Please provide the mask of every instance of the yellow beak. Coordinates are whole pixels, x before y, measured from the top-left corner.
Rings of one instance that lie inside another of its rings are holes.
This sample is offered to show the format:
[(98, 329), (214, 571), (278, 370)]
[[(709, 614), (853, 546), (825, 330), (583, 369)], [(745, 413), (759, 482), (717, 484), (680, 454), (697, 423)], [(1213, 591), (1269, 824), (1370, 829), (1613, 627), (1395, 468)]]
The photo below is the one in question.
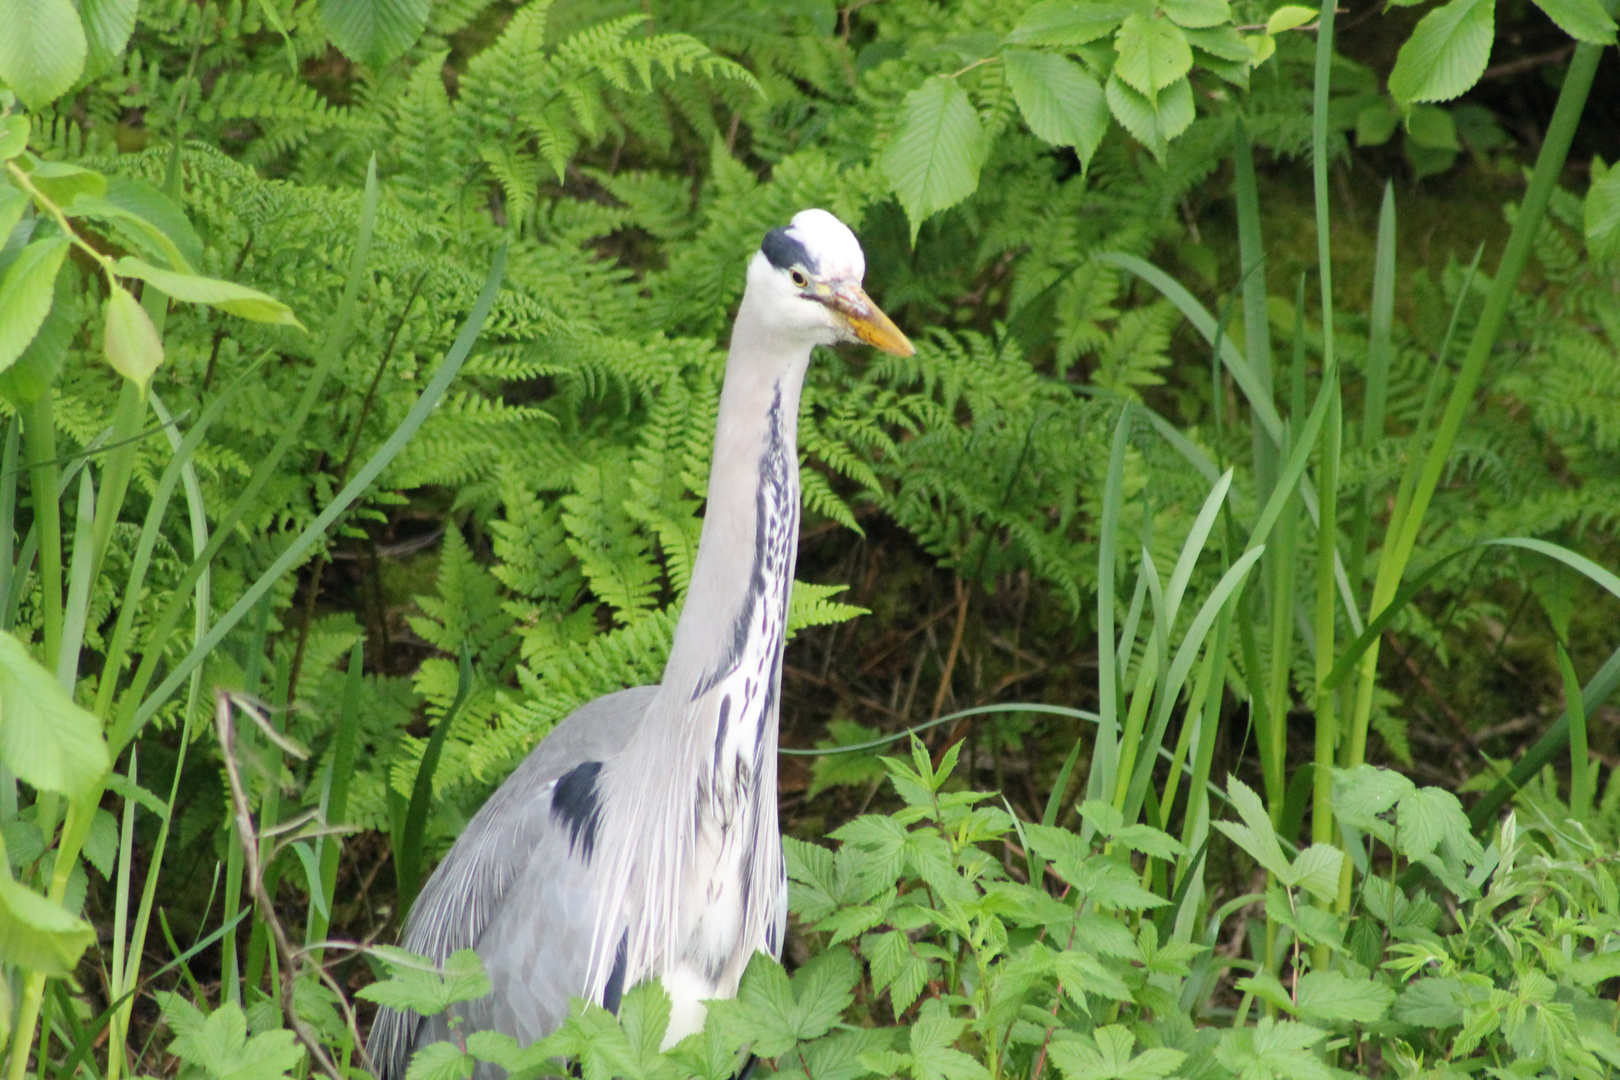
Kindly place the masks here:
[(860, 340), (893, 355), (910, 356), (916, 352), (914, 346), (892, 321), (857, 284), (847, 283), (837, 287), (828, 298), (828, 306), (844, 316), (853, 334)]

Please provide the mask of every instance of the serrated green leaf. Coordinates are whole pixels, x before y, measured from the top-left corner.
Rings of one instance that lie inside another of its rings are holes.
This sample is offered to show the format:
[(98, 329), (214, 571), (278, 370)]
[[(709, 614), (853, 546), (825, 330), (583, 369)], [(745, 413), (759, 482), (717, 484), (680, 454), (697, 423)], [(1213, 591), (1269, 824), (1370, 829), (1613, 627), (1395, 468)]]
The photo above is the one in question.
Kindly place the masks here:
[(207, 304), (243, 318), (258, 322), (303, 327), (288, 306), (257, 290), (230, 282), (162, 269), (132, 256), (125, 256), (114, 263), (114, 272), (119, 276), (140, 279), (182, 302)]
[(1407, 117), (1407, 131), (1411, 144), (1429, 150), (1456, 152), (1461, 149), (1453, 117), (1447, 110), (1432, 105), (1417, 105), (1412, 107)]
[(881, 155), (881, 168), (905, 210), (911, 227), (911, 240), (914, 245), (921, 225), (927, 218), (962, 201), (975, 191), (986, 150), (982, 123), (966, 93), (954, 79), (936, 75), (905, 96), (896, 133)]
[(111, 764), (99, 721), (70, 698), (53, 675), (37, 662), (14, 635), (0, 630), (0, 759), (14, 774), (36, 788), (62, 793), (77, 801), (97, 794)]
[(108, 70), (117, 56), (124, 52), (134, 28), (137, 9), (137, 0), (78, 0), (87, 43), (87, 55), (84, 74), (86, 79), (94, 78)]
[(1129, 132), (1162, 162), (1168, 152), (1168, 143), (1188, 128), (1196, 115), (1189, 81), (1184, 79), (1161, 91), (1156, 98), (1150, 99), (1127, 84), (1116, 73), (1111, 75), (1106, 87), (1106, 93), (1111, 112)]
[(1592, 986), (1620, 976), (1620, 951), (1609, 951), (1573, 961), (1564, 970), (1576, 983), (1586, 986)]
[(378, 946), (372, 950), (388, 970), (389, 978), (370, 984), (357, 992), (358, 996), (392, 1008), (413, 1011), (425, 1016), (440, 1013), (457, 1001), (480, 999), (490, 992), (491, 984), (475, 951), (467, 948), (454, 953), (440, 966), (425, 958), (396, 947)]
[(1330, 845), (1318, 843), (1300, 852), (1291, 865), (1286, 881), (1290, 886), (1304, 890), (1319, 899), (1330, 901), (1338, 896), (1343, 854), (1339, 849)]
[(1253, 61), (1254, 54), (1248, 42), (1233, 26), (1221, 26), (1212, 28), (1196, 29), (1184, 29), (1184, 36), (1193, 47), (1223, 60), (1247, 65)]
[(1124, 20), (1115, 38), (1117, 54), (1114, 71), (1129, 86), (1145, 97), (1151, 98), (1184, 77), (1192, 67), (1192, 54), (1187, 40), (1181, 29), (1167, 19), (1131, 15)]
[(1595, 260), (1620, 260), (1620, 167), (1602, 168), (1601, 159), (1594, 159), (1591, 185), (1585, 198), (1583, 212), (1584, 233), (1588, 251)]
[(1213, 823), (1257, 862), (1260, 866), (1280, 879), (1288, 879), (1292, 872), (1292, 865), (1282, 850), (1269, 816), (1258, 795), (1234, 775), (1228, 778), (1228, 797), (1244, 823), (1242, 825), (1221, 821)]
[(0, 77), (30, 109), (42, 110), (76, 82), (83, 71), (87, 52), (87, 43), (79, 15), (71, 0), (0, 0), (0, 26), (6, 29), (0, 36)]
[(1358, 146), (1378, 146), (1387, 143), (1400, 123), (1400, 115), (1386, 102), (1380, 101), (1375, 104), (1371, 104), (1358, 111), (1356, 118), (1356, 138)]
[(10, 367), (33, 340), (51, 307), (55, 280), (68, 251), (68, 241), (58, 235), (30, 242), (11, 264), (0, 284), (0, 372)]
[[(27, 116), (14, 114), (0, 118), (0, 161), (9, 160), (16, 157), (26, 149), (31, 126)], [(0, 240), (9, 234), (9, 228), (0, 232)], [(9, 189), (15, 194), (22, 195), (14, 189)]]
[(1009, 83), (1026, 123), (1035, 134), (1053, 144), (1073, 147), (1084, 166), (1089, 162), (1107, 130), (1109, 110), (1102, 88), (1079, 64), (1062, 56), (1025, 49), (1007, 48), (1003, 54)]
[(1317, 9), (1289, 4), (1276, 9), (1268, 18), (1266, 24), (1266, 34), (1274, 35), (1288, 31), (1311, 22), (1318, 14)]
[(1431, 853), (1443, 841), (1449, 843), (1466, 858), (1476, 859), (1480, 852), (1478, 841), (1473, 837), (1467, 817), (1456, 795), (1434, 786), (1416, 789), (1402, 797), (1398, 805), (1398, 828), (1397, 843), (1402, 853), (1414, 858)]
[(1494, 36), (1494, 0), (1451, 0), (1424, 16), (1399, 52), (1387, 84), (1391, 93), (1401, 103), (1450, 101), (1475, 85), (1487, 65)]
[(1173, 1073), (1187, 1057), (1184, 1052), (1166, 1048), (1151, 1048), (1133, 1056), (1135, 1038), (1124, 1025), (1111, 1024), (1095, 1028), (1090, 1037), (1054, 1042), (1049, 1046), (1053, 1062), (1068, 1080), (1158, 1080)]
[(989, 1080), (990, 1073), (980, 1062), (953, 1047), (966, 1025), (966, 1020), (952, 1017), (944, 1003), (936, 998), (931, 998), (923, 1004), (910, 1032), (910, 1070), (915, 1080)]
[(321, 0), (319, 8), (322, 21), (332, 42), (347, 56), (376, 68), (382, 67), (405, 53), (423, 32), (430, 9), (430, 0)]
[(1562, 30), (1578, 41), (1599, 45), (1612, 45), (1616, 43), (1617, 29), (1615, 19), (1606, 12), (1599, 0), (1534, 0), (1535, 4)]
[(1371, 1023), (1382, 1018), (1395, 998), (1394, 989), (1370, 979), (1352, 979), (1337, 971), (1310, 971), (1300, 976), (1296, 988), (1296, 999), (1299, 1013), (1304, 1019), (1331, 1022)]
[(446, 1040), (421, 1047), (412, 1054), (406, 1071), (405, 1080), (468, 1080), (476, 1063), (474, 1057), (453, 1043)]
[(162, 342), (151, 320), (139, 302), (122, 286), (114, 285), (105, 304), (104, 346), (107, 361), (119, 374), (145, 388), (164, 358)]
[(82, 953), (96, 939), (94, 928), (11, 877), (8, 869), (0, 873), (0, 961), (26, 970), (42, 972), (53, 977), (66, 978), (72, 974)]
[(1043, 0), (1027, 9), (1007, 39), (1008, 44), (1065, 48), (1073, 48), (1096, 41), (1113, 33), (1123, 19), (1134, 12), (1148, 11), (1146, 3), (1108, 2), (1077, 3), (1073, 0)]
[(1212, 28), (1231, 22), (1232, 18), (1228, 0), (1158, 0), (1159, 9), (1172, 21), (1181, 27), (1191, 29)]

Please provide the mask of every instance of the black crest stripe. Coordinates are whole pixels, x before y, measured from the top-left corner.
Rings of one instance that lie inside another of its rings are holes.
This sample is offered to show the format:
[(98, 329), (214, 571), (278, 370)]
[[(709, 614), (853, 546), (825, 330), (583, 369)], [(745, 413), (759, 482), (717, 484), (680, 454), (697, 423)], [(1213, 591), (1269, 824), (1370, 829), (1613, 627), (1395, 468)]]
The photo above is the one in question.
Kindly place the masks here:
[(772, 265), (781, 270), (787, 270), (799, 265), (813, 274), (817, 271), (817, 263), (802, 243), (792, 235), (788, 227), (779, 227), (768, 232), (760, 248)]
[(589, 859), (593, 853), (600, 813), (600, 805), (597, 782), (602, 765), (600, 761), (587, 761), (575, 767), (558, 779), (552, 796), (551, 813), (553, 821), (567, 828), (570, 834), (570, 850)]

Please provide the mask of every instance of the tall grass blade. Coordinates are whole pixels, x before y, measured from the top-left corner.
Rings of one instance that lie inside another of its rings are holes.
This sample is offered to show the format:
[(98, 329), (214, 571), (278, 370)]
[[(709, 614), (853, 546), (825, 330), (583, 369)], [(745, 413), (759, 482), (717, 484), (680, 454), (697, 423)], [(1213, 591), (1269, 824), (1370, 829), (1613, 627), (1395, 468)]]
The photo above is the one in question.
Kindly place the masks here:
[[(351, 650), (340, 710), (331, 745), (331, 757), (321, 796), (321, 820), (326, 827), (334, 827), (346, 823), (350, 783), (356, 755), (364, 664), (364, 637), (357, 640)], [(317, 842), (319, 884), (324, 900), (324, 911), (317, 912), (313, 903), (305, 943), (311, 945), (324, 939), (330, 922), (329, 913), (335, 897), (336, 880), (342, 848), (341, 840), (335, 836), (321, 836)], [(313, 950), (312, 958), (319, 963), (321, 950)]]
[(1562, 641), (1556, 645), (1559, 665), (1563, 680), (1569, 729), (1569, 746), (1571, 773), (1569, 804), (1572, 818), (1583, 823), (1591, 821), (1593, 796), (1592, 768), (1588, 746), (1586, 718), (1579, 679)]
[(504, 247), (497, 252), (482, 291), (443, 362), (405, 418), (359, 472), (256, 581), (126, 721), (121, 719), (108, 739), (111, 747), (125, 746), (177, 688), (284, 573), (296, 566), (327, 529), (360, 498), (427, 420), (460, 371), (494, 303), (505, 269), (507, 254)]
[(430, 736), (418, 767), (410, 800), (401, 832), (392, 837), (393, 857), (399, 889), (399, 907), (402, 912), (410, 909), (419, 891), (421, 883), (422, 847), (433, 796), (433, 781), (444, 742), (473, 688), (472, 645), (468, 642), (463, 645), (460, 659), (456, 697)]
[[(1115, 429), (1103, 494), (1101, 518), (1098, 529), (1098, 603), (1097, 626), (1099, 655), (1098, 664), (1099, 720), (1086, 790), (1087, 798), (1100, 799), (1110, 790), (1117, 770), (1118, 736), (1118, 676), (1115, 640), (1116, 545), (1120, 527), (1120, 513), (1123, 500), (1123, 469), (1131, 422), (1129, 408), (1123, 408)], [(1059, 807), (1051, 800), (1061, 797), (1054, 791), (1042, 820), (1049, 825), (1055, 823)]]

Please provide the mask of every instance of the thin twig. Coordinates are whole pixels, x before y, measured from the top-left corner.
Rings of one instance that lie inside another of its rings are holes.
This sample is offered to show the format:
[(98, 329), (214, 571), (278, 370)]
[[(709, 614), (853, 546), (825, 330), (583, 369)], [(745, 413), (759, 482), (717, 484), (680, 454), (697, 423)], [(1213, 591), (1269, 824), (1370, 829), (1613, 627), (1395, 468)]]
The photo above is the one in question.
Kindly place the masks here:
[[(295, 975), (298, 968), (297, 958), (265, 888), (251, 811), (236, 760), (232, 716), (233, 705), (254, 713), (255, 705), (245, 698), (223, 691), (216, 691), (216, 719), (235, 812), (235, 821), (242, 845), (250, 887), (261, 916), (271, 932), (276, 947), (283, 959), (279, 999), (287, 1024), (309, 1053), (312, 1061), (333, 1080), (347, 1080), (329, 1053), (298, 1016), (294, 1000)], [(352, 1013), (347, 1009), (346, 996), (339, 991), (337, 995), (353, 1023)], [(324, 971), (317, 968), (323, 980), (337, 988)], [(356, 1028), (357, 1046), (363, 1047)]]

